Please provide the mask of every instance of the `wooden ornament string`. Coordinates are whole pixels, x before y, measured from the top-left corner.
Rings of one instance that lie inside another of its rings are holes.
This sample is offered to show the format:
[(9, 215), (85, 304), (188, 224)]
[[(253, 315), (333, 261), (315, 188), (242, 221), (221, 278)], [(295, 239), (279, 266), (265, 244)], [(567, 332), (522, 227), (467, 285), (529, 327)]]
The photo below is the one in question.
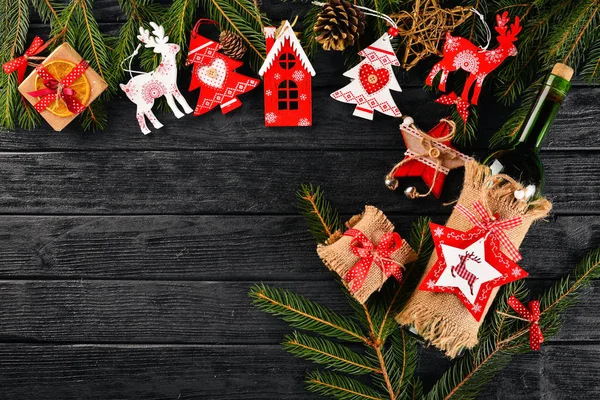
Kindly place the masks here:
[[(428, 156), (436, 160), (435, 172), (434, 175), (433, 180), (427, 192), (423, 194), (419, 193), (413, 186), (413, 190), (405, 191), (406, 196), (412, 199), (423, 197), (427, 197), (432, 192), (438, 178), (443, 161), (441, 157), (444, 152), (431, 143), (441, 143), (449, 141), (454, 137), (456, 130), (456, 125), (454, 121), (446, 119), (441, 119), (440, 122), (444, 122), (450, 125), (451, 129), (450, 133), (444, 136), (436, 138), (430, 136), (421, 131), (422, 136), (420, 140), (421, 145), (427, 150), (425, 152), (418, 154), (411, 154), (395, 165), (387, 175), (385, 180), (393, 180), (395, 172), (402, 166), (408, 162), (416, 159), (423, 158)], [(458, 156), (454, 153), (450, 153), (450, 159), (454, 159)], [(417, 129), (415, 125), (411, 125), (413, 128)]]

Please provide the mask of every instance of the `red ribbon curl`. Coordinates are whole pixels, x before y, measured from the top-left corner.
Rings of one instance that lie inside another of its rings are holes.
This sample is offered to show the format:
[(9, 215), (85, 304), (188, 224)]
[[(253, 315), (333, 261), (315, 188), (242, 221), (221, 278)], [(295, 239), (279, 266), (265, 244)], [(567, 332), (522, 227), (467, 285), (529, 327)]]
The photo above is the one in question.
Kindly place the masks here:
[(387, 278), (393, 275), (396, 279), (400, 281), (402, 277), (402, 266), (395, 261), (389, 258), (393, 253), (402, 247), (402, 239), (399, 234), (395, 232), (384, 234), (377, 245), (373, 244), (362, 232), (356, 229), (350, 229), (343, 234), (354, 238), (350, 244), (350, 249), (353, 254), (361, 258), (344, 276), (344, 280), (348, 282), (352, 281), (351, 292), (354, 293), (362, 287), (371, 267), (373, 263), (378, 266)]
[(531, 323), (529, 330), (530, 336), (530, 348), (536, 351), (540, 350), (541, 344), (545, 341), (539, 324), (539, 319), (541, 314), (539, 301), (535, 300), (529, 302), (527, 307), (514, 296), (510, 296), (508, 300), (509, 306), (515, 310), (517, 314)]
[(42, 98), (33, 106), (39, 113), (47, 108), (52, 102), (60, 98), (64, 100), (68, 108), (72, 113), (77, 114), (84, 110), (86, 106), (80, 103), (75, 97), (76, 91), (68, 87), (83, 74), (84, 74), (89, 65), (87, 61), (83, 60), (59, 82), (43, 65), (36, 66), (36, 71), (43, 80), (44, 88), (36, 91), (28, 92), (30, 96)]
[(461, 97), (457, 96), (455, 92), (451, 92), (451, 93), (447, 95), (443, 95), (434, 101), (441, 104), (449, 105), (453, 105), (452, 104), (456, 105), (457, 111), (465, 123), (467, 122), (469, 115), (469, 109), (470, 103), (466, 100)]
[(490, 216), (480, 201), (473, 202), (473, 207), (477, 212), (481, 218), (481, 220), (475, 216), (472, 212), (462, 205), (458, 204), (454, 207), (461, 213), (474, 225), (487, 231), (498, 239), (501, 245), (507, 252), (509, 257), (516, 262), (522, 259), (521, 255), (508, 237), (504, 231), (517, 227), (522, 223), (522, 218), (518, 216), (503, 220), (499, 220), (495, 217)]
[(13, 59), (3, 64), (3, 69), (6, 74), (9, 74), (15, 71), (18, 71), (18, 83), (20, 84), (23, 80), (25, 75), (26, 69), (28, 62), (28, 58), (36, 55), (43, 51), (51, 42), (51, 40), (45, 44), (40, 37), (36, 36), (29, 47), (23, 55)]

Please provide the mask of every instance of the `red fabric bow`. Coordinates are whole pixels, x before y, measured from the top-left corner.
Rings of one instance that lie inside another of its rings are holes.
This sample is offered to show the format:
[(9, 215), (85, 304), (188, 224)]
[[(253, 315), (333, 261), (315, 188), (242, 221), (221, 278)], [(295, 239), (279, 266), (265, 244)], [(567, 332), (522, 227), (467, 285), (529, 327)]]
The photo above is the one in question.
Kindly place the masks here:
[(544, 343), (544, 338), (539, 323), (539, 319), (541, 314), (539, 301), (530, 301), (527, 307), (520, 302), (515, 296), (511, 296), (508, 300), (508, 305), (512, 308), (523, 318), (532, 323), (529, 329), (530, 337), (530, 348), (536, 351), (540, 350), (541, 343)]
[(75, 97), (76, 91), (68, 87), (85, 72), (89, 65), (87, 61), (83, 60), (59, 82), (43, 65), (36, 66), (36, 71), (43, 80), (45, 88), (31, 92), (27, 92), (30, 96), (42, 98), (33, 106), (39, 113), (47, 108), (52, 102), (60, 98), (64, 100), (68, 108), (72, 113), (77, 114), (87, 107), (80, 103)]
[(466, 100), (461, 97), (458, 97), (455, 92), (451, 92), (451, 93), (447, 95), (443, 95), (435, 101), (442, 104), (449, 105), (456, 104), (457, 111), (465, 123), (467, 122), (469, 114), (469, 109), (470, 103)]
[(375, 263), (388, 278), (393, 275), (396, 279), (400, 281), (402, 277), (402, 268), (400, 264), (389, 258), (393, 253), (402, 247), (402, 240), (399, 234), (395, 232), (384, 234), (380, 242), (376, 246), (360, 231), (355, 229), (350, 229), (343, 234), (346, 236), (350, 236), (354, 238), (350, 244), (350, 249), (352, 253), (361, 258), (344, 276), (344, 280), (348, 282), (352, 281), (351, 292), (355, 292), (362, 287), (365, 280), (373, 263)]
[(490, 216), (487, 211), (479, 201), (473, 202), (473, 207), (477, 212), (481, 218), (481, 220), (476, 217), (473, 213), (461, 204), (457, 204), (456, 207), (473, 225), (481, 228), (487, 231), (498, 239), (503, 247), (507, 252), (509, 257), (515, 261), (520, 261), (522, 257), (515, 246), (512, 243), (504, 231), (517, 227), (522, 223), (522, 219), (519, 215), (505, 220), (499, 220), (495, 217)]
[(3, 64), (3, 69), (6, 74), (9, 74), (15, 71), (18, 71), (18, 83), (20, 84), (23, 80), (25, 75), (26, 69), (28, 62), (28, 58), (36, 55), (43, 51), (51, 42), (47, 42), (45, 45), (41, 38), (36, 36), (29, 47), (23, 55), (13, 59)]

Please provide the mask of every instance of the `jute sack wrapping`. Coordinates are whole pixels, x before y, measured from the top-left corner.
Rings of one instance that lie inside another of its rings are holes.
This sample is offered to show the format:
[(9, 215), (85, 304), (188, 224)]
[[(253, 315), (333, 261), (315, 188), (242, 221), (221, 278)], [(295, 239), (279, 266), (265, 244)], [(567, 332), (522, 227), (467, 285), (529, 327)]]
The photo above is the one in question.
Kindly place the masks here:
[[(317, 246), (317, 252), (324, 263), (329, 269), (334, 271), (343, 278), (350, 269), (361, 259), (351, 251), (350, 244), (354, 238), (344, 235), (339, 231), (331, 235), (326, 244)], [(375, 245), (379, 244), (384, 234), (394, 232), (394, 226), (380, 210), (372, 206), (366, 206), (364, 212), (351, 218), (346, 224), (349, 229), (353, 228), (360, 231)], [(373, 261), (362, 287), (352, 294), (362, 305), (372, 293), (380, 289), (387, 278), (380, 268)], [(403, 270), (404, 265), (416, 260), (417, 256), (406, 240), (402, 240), (402, 244), (400, 248), (390, 255), (390, 259), (397, 262)], [(345, 285), (350, 289), (352, 281), (346, 283), (343, 279)]]
[[(416, 290), (401, 313), (395, 318), (400, 325), (412, 325), (419, 335), (444, 352), (448, 357), (453, 358), (464, 348), (473, 348), (478, 342), (478, 331), (499, 289), (498, 287), (493, 290), (480, 321), (477, 321), (454, 294)], [(491, 215), (497, 214), (501, 220), (520, 215), (522, 219), (522, 224), (505, 232), (512, 243), (518, 249), (533, 222), (547, 215), (551, 208), (551, 203), (544, 198), (529, 203), (515, 198), (514, 191), (523, 189), (523, 185), (504, 175), (491, 176), (490, 169), (473, 161), (466, 163), (463, 189), (457, 202), (477, 214), (471, 205), (477, 200), (481, 201)], [(473, 227), (464, 215), (455, 208), (445, 226), (465, 232)], [(422, 279), (423, 279), (437, 260), (435, 250), (431, 256)]]

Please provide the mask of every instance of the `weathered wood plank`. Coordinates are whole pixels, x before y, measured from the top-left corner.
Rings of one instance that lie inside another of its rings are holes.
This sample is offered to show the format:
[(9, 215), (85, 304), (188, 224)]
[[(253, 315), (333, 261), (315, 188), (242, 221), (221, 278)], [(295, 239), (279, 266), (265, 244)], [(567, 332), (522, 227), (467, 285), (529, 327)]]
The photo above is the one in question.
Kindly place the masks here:
[[(0, 318), (0, 341), (30, 342), (35, 341), (58, 343), (145, 343), (164, 344), (177, 343), (200, 344), (277, 344), (290, 329), (288, 325), (256, 309), (247, 295), (252, 282), (150, 281), (39, 281), (0, 281), (0, 303), (2, 307)], [(596, 281), (583, 297), (581, 302), (566, 313), (563, 331), (554, 340), (575, 340), (579, 341), (600, 340), (598, 319), (590, 318), (600, 306), (600, 281)], [(334, 278), (327, 281), (305, 282), (273, 282), (268, 285), (286, 288), (347, 315), (351, 314), (350, 306)], [(551, 281), (531, 281), (532, 287), (550, 286)]]
[[(332, 88), (314, 88), (313, 101), (315, 111), (314, 126), (310, 128), (264, 128), (262, 87), (241, 97), (244, 106), (224, 116), (216, 110), (200, 117), (187, 116), (178, 120), (170, 112), (157, 114), (165, 126), (147, 136), (141, 134), (135, 118), (135, 105), (122, 96), (112, 101), (108, 107), (109, 125), (106, 131), (94, 133), (83, 133), (76, 120), (61, 133), (50, 132), (45, 124), (32, 131), (0, 131), (0, 147), (5, 150), (31, 151), (50, 150), (110, 150), (119, 149), (142, 150), (202, 150), (295, 149), (346, 150), (356, 149), (391, 150), (403, 151), (404, 145), (398, 128), (401, 121), (378, 114), (373, 121), (352, 117), (353, 106), (335, 101), (329, 97)], [(600, 149), (600, 137), (594, 127), (598, 123), (599, 105), (595, 100), (600, 94), (600, 88), (574, 88), (559, 113), (545, 144), (545, 149), (572, 148)], [(434, 102), (436, 95), (419, 87), (407, 87), (396, 97), (399, 106), (406, 115), (411, 115), (424, 130), (431, 128), (442, 118), (447, 115), (447, 107)], [(468, 153), (475, 148), (487, 153), (488, 138), (499, 129), (509, 114), (509, 110), (486, 97), (480, 107), (479, 141), (468, 147)], [(186, 94), (189, 104), (195, 104), (198, 95), (197, 91)], [(186, 78), (188, 74), (182, 72), (182, 88), (187, 86)], [(324, 78), (328, 83), (333, 78)]]
[[(51, 217), (7, 216), (0, 219), (0, 278), (151, 279), (176, 280), (329, 280), (332, 276), (322, 265), (315, 252), (315, 243), (307, 231), (304, 219), (299, 216), (155, 216), (111, 217)], [(534, 278), (555, 278), (569, 272), (588, 250), (600, 242), (600, 216), (582, 217), (560, 216), (551, 222), (542, 222), (532, 228), (521, 249), (525, 258), (522, 264)], [(418, 218), (411, 216), (389, 216), (402, 236), (407, 237), (411, 224)], [(441, 223), (445, 222), (446, 216), (436, 216), (433, 221)]]
[[(164, 213), (196, 214), (259, 213), (295, 213), (295, 191), (301, 183), (324, 184), (330, 199), (342, 212), (357, 213), (366, 202), (381, 207), (385, 212), (418, 213), (448, 213), (449, 209), (433, 198), (411, 201), (405, 198), (401, 190), (390, 192), (383, 184), (384, 175), (402, 156), (400, 151), (354, 152), (281, 151), (277, 152), (106, 152), (72, 153), (0, 153), (0, 184), (3, 189), (0, 213), (34, 214), (39, 213), (151, 214)], [(575, 153), (549, 152), (543, 157), (547, 165), (547, 195), (553, 200), (555, 213), (584, 214), (597, 213), (600, 206), (600, 175), (598, 171), (598, 152)], [(449, 177), (445, 192), (446, 200), (458, 196), (459, 172)]]
[[(3, 397), (16, 400), (38, 398), (85, 399), (187, 399), (208, 398), (217, 400), (254, 399), (320, 399), (304, 390), (304, 372), (313, 368), (313, 364), (297, 359), (282, 351), (279, 346), (176, 346), (52, 345), (2, 344), (0, 348), (0, 378), (3, 383)], [(592, 399), (600, 397), (599, 373), (596, 367), (600, 351), (600, 344), (580, 344), (567, 346), (551, 344), (543, 347), (542, 352), (518, 356), (486, 386), (479, 399), (495, 398), (500, 400), (566, 398)], [(440, 371), (447, 367), (447, 360), (425, 353), (417, 373), (424, 381), (427, 390)]]

